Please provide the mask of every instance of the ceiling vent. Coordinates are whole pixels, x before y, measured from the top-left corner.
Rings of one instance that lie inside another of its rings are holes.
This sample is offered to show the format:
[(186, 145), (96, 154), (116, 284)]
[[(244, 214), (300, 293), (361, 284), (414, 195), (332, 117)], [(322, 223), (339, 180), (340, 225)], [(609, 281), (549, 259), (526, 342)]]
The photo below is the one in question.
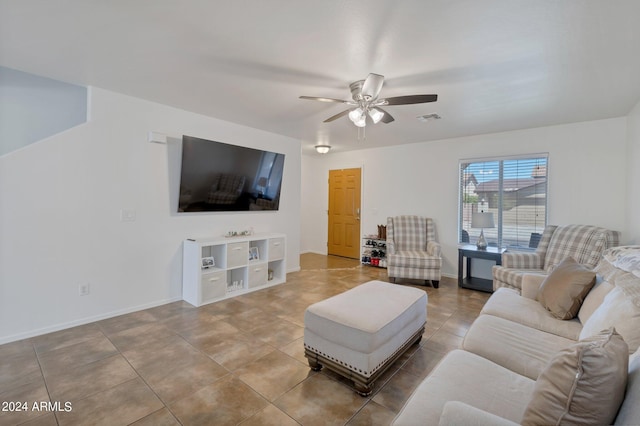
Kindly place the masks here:
[(436, 120), (441, 119), (441, 116), (436, 113), (430, 113), (432, 114), (427, 114), (420, 116), (417, 117), (418, 120), (424, 122), (426, 122), (432, 120)]

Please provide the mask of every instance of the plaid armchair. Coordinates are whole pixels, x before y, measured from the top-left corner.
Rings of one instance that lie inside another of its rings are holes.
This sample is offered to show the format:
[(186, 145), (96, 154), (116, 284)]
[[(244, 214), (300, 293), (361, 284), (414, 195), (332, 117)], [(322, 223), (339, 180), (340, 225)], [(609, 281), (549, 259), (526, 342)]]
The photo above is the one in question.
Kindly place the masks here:
[(441, 245), (435, 241), (435, 229), (432, 219), (415, 216), (388, 217), (386, 230), (387, 234), (386, 244), (387, 248), (387, 263), (388, 275), (391, 281), (395, 282), (397, 278), (422, 279), (427, 283), (430, 279), (434, 288), (438, 288), (441, 275)]
[(603, 228), (587, 225), (574, 225), (558, 226), (550, 225), (545, 228), (535, 252), (505, 252), (502, 256), (502, 266), (493, 266), (493, 287), (494, 291), (501, 287), (512, 288), (521, 293), (522, 285), (522, 279), (525, 274), (547, 275), (565, 258), (571, 256), (579, 263), (584, 265), (591, 269), (595, 268), (605, 249), (619, 245), (620, 233)]
[(234, 204), (238, 199), (242, 193), (246, 179), (245, 176), (241, 176), (226, 174), (220, 174), (215, 176), (214, 180), (208, 194), (207, 202), (210, 204)]

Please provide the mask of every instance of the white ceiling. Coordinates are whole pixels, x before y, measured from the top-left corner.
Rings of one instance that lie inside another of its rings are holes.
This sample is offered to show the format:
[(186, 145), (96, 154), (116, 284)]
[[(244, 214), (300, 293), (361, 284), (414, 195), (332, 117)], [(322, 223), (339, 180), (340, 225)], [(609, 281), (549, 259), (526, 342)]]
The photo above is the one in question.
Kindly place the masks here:
[[(306, 154), (316, 143), (330, 143), (337, 151), (400, 144), (621, 116), (625, 116), (640, 99), (640, 0), (418, 0), (414, 1), (352, 0), (0, 0), (0, 65), (77, 84), (96, 86), (299, 139)], [(350, 99), (348, 85), (372, 72), (386, 76), (381, 97), (437, 93), (440, 99), (436, 103), (386, 107), (396, 120), (389, 124), (367, 125), (365, 140), (358, 140), (357, 128), (345, 117), (328, 124), (321, 121), (341, 111), (345, 106), (297, 99), (301, 95)], [(415, 117), (435, 111), (443, 119), (421, 123)]]

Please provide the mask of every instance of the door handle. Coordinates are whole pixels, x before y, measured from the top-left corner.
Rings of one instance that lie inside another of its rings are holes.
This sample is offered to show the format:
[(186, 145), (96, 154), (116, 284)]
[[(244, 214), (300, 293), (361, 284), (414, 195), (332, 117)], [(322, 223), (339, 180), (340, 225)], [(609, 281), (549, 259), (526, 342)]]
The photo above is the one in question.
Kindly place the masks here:
[(360, 218), (360, 208), (356, 208), (356, 220), (358, 220), (359, 222)]

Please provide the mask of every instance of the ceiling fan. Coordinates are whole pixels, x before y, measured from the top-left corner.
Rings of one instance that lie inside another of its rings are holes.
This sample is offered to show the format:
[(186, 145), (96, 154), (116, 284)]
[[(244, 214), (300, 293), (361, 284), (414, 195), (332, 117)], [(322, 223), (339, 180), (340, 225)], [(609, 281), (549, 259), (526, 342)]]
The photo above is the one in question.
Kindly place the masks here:
[(378, 98), (384, 82), (384, 76), (378, 74), (370, 73), (365, 80), (361, 80), (351, 83), (349, 87), (352, 95), (352, 100), (344, 100), (322, 97), (300, 96), (300, 99), (312, 100), (324, 102), (332, 102), (345, 104), (355, 108), (343, 111), (324, 120), (325, 123), (333, 121), (348, 114), (350, 120), (358, 127), (366, 127), (367, 115), (375, 125), (377, 122), (389, 123), (395, 120), (388, 112), (380, 107), (385, 106), (403, 105), (433, 102), (437, 101), (438, 96), (435, 94), (421, 95), (411, 95), (386, 98)]

